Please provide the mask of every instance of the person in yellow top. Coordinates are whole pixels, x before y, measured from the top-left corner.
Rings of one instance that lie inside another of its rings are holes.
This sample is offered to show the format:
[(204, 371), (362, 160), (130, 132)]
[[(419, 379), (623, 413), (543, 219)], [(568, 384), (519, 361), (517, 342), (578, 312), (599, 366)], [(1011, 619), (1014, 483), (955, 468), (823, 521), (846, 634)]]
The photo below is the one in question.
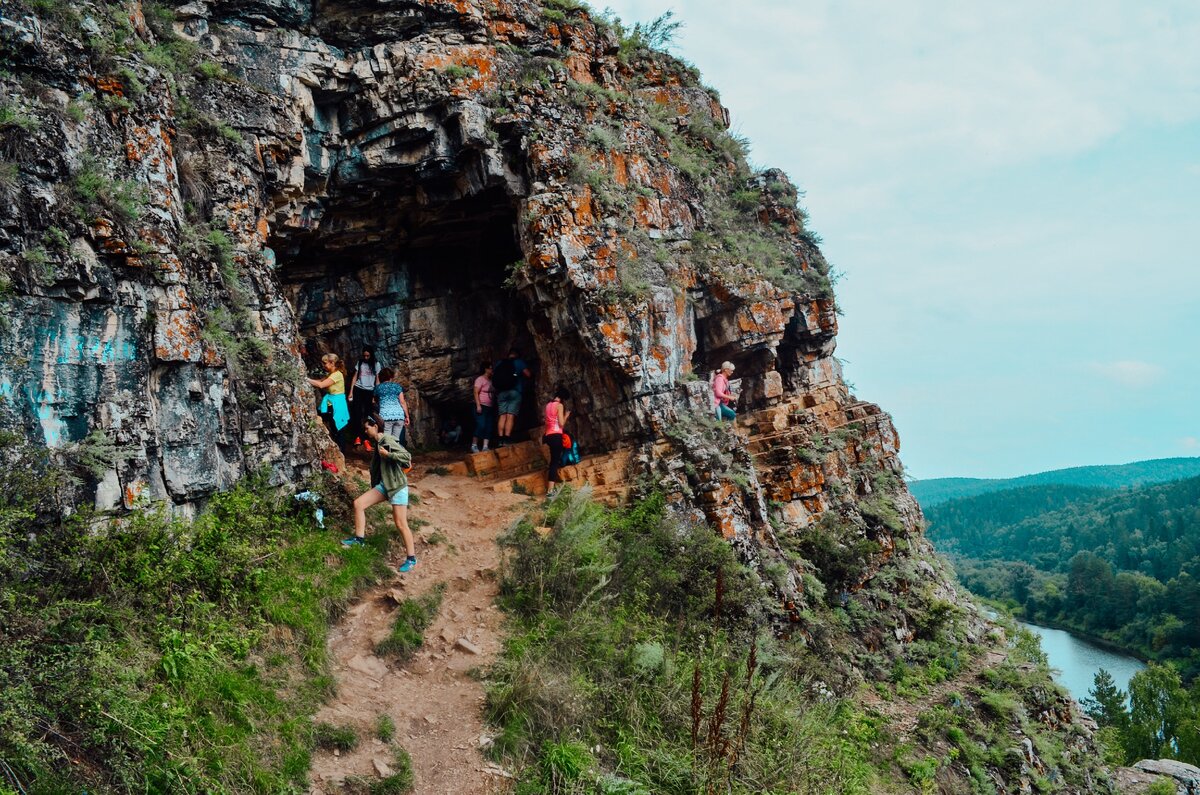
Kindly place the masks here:
[(328, 353), (321, 358), (322, 364), (328, 375), (325, 379), (307, 379), (311, 385), (325, 390), (325, 394), (319, 405), (319, 411), (327, 420), (331, 427), (331, 435), (342, 453), (346, 453), (346, 429), (349, 424), (350, 416), (345, 387), (345, 368), (339, 356), (333, 353)]

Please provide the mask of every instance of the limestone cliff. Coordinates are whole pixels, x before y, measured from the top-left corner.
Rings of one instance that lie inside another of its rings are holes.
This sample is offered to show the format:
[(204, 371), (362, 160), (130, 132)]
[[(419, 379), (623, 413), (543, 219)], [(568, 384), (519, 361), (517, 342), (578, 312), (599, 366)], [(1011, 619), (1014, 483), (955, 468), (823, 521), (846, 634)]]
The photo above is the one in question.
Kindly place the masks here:
[[(622, 29), (568, 0), (540, 4), (529, 0), (201, 0), (172, 6), (3, 0), (0, 24), (0, 256), (4, 320), (0, 335), (0, 422), (81, 463), (78, 500), (109, 512), (163, 500), (185, 511), (262, 466), (278, 484), (299, 480), (315, 467), (326, 444), (302, 373), (329, 349), (347, 356), (372, 343), (410, 389), (419, 443), (447, 416), (467, 415), (476, 366), (517, 344), (534, 365), (537, 404), (559, 383), (572, 389), (584, 453), (628, 452), (628, 482), (665, 490), (677, 509), (717, 526), (761, 572), (778, 604), (770, 619), (829, 656), (824, 687), (841, 693), (885, 673), (911, 641), (931, 638), (930, 610), (957, 614), (958, 642), (981, 641), (988, 625), (959, 595), (922, 537), (920, 510), (903, 485), (898, 436), (887, 414), (850, 394), (833, 355), (837, 316), (826, 264), (784, 174), (751, 172), (718, 97), (690, 67), (654, 49), (651, 35)], [(737, 365), (742, 420), (736, 431), (712, 426), (708, 378), (726, 358)], [(831, 631), (813, 614), (835, 604), (858, 606), (853, 631)], [(1071, 724), (1068, 704), (1043, 693), (1047, 722)], [(1041, 765), (1034, 752), (1016, 771)]]

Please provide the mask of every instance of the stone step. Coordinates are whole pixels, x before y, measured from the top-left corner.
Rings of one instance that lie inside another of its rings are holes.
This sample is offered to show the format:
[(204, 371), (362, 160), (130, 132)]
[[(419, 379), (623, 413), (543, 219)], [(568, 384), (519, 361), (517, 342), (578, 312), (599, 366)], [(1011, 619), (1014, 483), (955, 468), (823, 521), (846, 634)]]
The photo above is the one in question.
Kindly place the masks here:
[(510, 478), (533, 471), (546, 466), (546, 459), (543, 453), (543, 447), (539, 442), (525, 441), (500, 448), (467, 455), (464, 459), (468, 473), (476, 477), (496, 480)]
[(536, 471), (497, 482), (492, 486), (492, 490), (498, 493), (524, 493), (536, 496), (544, 495), (547, 491), (548, 483), (545, 471)]
[[(593, 488), (593, 498), (611, 505), (618, 504), (626, 499), (630, 490), (625, 481), (625, 468), (628, 462), (629, 455), (626, 451), (583, 458), (579, 464), (564, 466), (559, 471), (564, 483), (576, 486), (587, 484)], [(546, 493), (548, 486), (546, 466), (542, 464), (537, 470), (496, 479), (491, 488), (498, 493), (508, 493), (515, 490), (539, 496)]]
[(794, 431), (790, 430), (781, 432), (768, 434), (753, 435), (748, 438), (746, 442), (747, 449), (754, 453), (767, 451), (773, 449), (778, 446), (776, 442), (783, 440), (799, 441), (801, 437)]

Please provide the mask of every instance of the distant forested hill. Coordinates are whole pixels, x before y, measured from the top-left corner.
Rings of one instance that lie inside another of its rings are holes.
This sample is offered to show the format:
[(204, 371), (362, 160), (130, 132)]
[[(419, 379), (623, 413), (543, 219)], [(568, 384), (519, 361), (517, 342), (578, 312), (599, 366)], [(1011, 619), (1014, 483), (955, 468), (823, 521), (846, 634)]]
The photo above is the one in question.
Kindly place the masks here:
[(926, 511), (930, 536), (940, 548), (971, 558), (1023, 561), (1045, 571), (1065, 571), (1076, 552), (1092, 552), (1119, 570), (1138, 571), (1164, 581), (1177, 575), (1185, 564), (1200, 556), (1200, 477), (1168, 483), (1114, 491), (1068, 486), (1033, 486), (944, 503)]
[(960, 554), (970, 557), (997, 557), (995, 540), (998, 534), (1010, 533), (1009, 527), (1030, 519), (1062, 509), (1070, 505), (1097, 500), (1118, 493), (1111, 489), (1066, 485), (1032, 485), (938, 503), (924, 510), (928, 525), (927, 533), (942, 552)]
[(1119, 488), (1166, 482), (1200, 476), (1200, 456), (1149, 460), (1120, 465), (1078, 467), (1056, 470), (1007, 479), (946, 478), (911, 481), (909, 487), (924, 509), (952, 500), (1032, 485), (1068, 485), (1098, 488)]
[(1100, 490), (1074, 486), (1033, 486), (948, 502), (926, 510), (930, 536), (938, 547), (951, 555), (964, 585), (979, 595), (1007, 602), (1020, 615), (1034, 622), (1060, 625), (1109, 640), (1144, 657), (1177, 663), (1187, 680), (1200, 674), (1200, 476), (1174, 482), (1116, 490)]

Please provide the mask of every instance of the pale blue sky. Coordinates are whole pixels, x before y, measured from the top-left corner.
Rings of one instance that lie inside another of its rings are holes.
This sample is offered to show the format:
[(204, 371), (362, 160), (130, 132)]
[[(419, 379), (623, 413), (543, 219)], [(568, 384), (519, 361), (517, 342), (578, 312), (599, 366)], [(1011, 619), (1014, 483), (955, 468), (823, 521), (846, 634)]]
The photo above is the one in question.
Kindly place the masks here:
[(685, 23), (672, 50), (697, 65), (731, 111), (735, 130), (751, 139), (756, 164), (782, 167), (807, 195), (803, 200), (829, 260), (846, 275), (837, 289), (843, 313), (838, 353), (859, 396), (879, 403), (893, 414), (903, 441), (902, 456), (912, 477), (1018, 475), (1052, 468), (1200, 454), (1200, 17), (1200, 3), (1013, 0), (1003, 3), (765, 0), (600, 0), (627, 22), (651, 20), (669, 8)]

